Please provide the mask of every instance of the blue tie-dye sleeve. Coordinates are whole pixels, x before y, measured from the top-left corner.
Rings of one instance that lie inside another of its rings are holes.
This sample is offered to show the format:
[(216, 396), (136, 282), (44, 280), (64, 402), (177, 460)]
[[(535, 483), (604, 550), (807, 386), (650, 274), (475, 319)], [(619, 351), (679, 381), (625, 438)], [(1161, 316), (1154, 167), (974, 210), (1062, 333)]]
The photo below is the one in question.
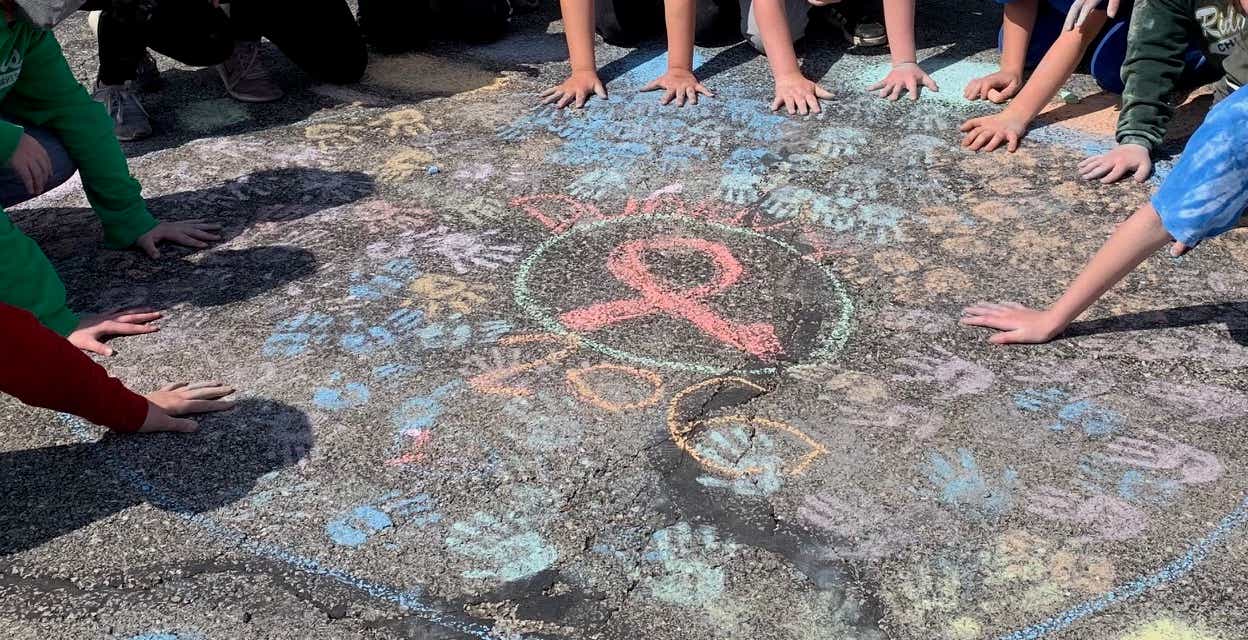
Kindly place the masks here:
[(1206, 238), (1219, 235), (1235, 227), (1248, 206), (1248, 90), (1241, 89), (1236, 91), (1210, 111), (1206, 119), (1190, 139), (1180, 159), (1152, 199), (1152, 203), (1167, 230), (1175, 240), (1189, 246), (1194, 246)]

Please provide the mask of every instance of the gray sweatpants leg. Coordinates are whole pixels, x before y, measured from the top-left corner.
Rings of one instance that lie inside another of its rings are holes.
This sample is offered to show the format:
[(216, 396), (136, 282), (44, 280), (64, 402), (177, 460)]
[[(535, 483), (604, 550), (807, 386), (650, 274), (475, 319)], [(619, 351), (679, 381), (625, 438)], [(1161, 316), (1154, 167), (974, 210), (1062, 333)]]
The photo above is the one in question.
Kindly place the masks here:
[[(805, 0), (782, 0), (792, 41), (795, 42), (804, 36), (809, 22), (809, 13), (812, 6)], [(766, 53), (759, 28), (755, 17), (754, 0), (739, 0), (741, 9), (742, 33), (751, 44), (761, 53)]]

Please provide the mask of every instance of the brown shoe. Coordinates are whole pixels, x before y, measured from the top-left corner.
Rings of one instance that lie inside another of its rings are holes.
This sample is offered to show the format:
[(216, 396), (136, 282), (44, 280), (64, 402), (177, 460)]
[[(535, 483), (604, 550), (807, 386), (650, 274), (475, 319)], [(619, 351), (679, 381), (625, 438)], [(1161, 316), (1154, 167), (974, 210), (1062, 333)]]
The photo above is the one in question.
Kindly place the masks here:
[(282, 98), (285, 94), (272, 80), (259, 59), (260, 42), (256, 41), (237, 41), (230, 59), (216, 67), (228, 94), (241, 102), (258, 103), (271, 102)]

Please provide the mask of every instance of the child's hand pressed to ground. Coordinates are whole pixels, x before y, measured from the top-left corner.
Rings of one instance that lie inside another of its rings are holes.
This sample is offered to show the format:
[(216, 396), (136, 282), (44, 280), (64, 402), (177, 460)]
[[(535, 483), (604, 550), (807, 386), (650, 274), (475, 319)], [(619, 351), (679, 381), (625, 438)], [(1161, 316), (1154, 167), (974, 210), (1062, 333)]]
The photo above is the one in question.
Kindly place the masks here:
[(1086, 180), (1099, 180), (1106, 185), (1117, 181), (1131, 173), (1136, 182), (1144, 182), (1152, 172), (1153, 165), (1150, 152), (1145, 146), (1134, 144), (1119, 144), (1107, 153), (1089, 157), (1080, 162), (1078, 166), (1081, 177)]
[(592, 94), (606, 101), (608, 95), (605, 87), (594, 70), (575, 71), (562, 83), (545, 91), (541, 96), (543, 104), (553, 104), (558, 110), (570, 105), (576, 108), (582, 108)]
[(988, 75), (974, 79), (968, 83), (964, 91), (964, 97), (968, 100), (987, 100), (996, 104), (1000, 104), (1015, 96), (1022, 85), (1021, 74), (1005, 71), (999, 71)]
[(198, 427), (196, 421), (179, 416), (223, 411), (231, 409), (235, 406), (235, 402), (221, 399), (234, 393), (235, 389), (216, 382), (201, 382), (199, 383), (176, 383), (164, 386), (158, 391), (144, 395), (148, 402), (148, 412), (140, 433), (169, 431), (187, 433), (196, 431)]
[(222, 228), (221, 224), (209, 223), (200, 220), (191, 220), (182, 222), (163, 222), (137, 239), (134, 244), (150, 257), (157, 260), (161, 255), (157, 245), (162, 242), (171, 242), (178, 245), (200, 249), (209, 247), (207, 242), (218, 241), (222, 238), (218, 233)]
[(664, 95), (660, 100), (661, 104), (666, 105), (675, 101), (678, 106), (683, 106), (687, 103), (697, 105), (699, 94), (712, 98), (714, 94), (698, 81), (695, 75), (691, 70), (680, 68), (669, 68), (666, 73), (643, 88), (642, 92), (664, 90)]
[(53, 173), (53, 168), (51, 159), (44, 147), (34, 138), (27, 134), (22, 134), (17, 146), (10, 159), (9, 164), (22, 181), (31, 197), (42, 194)]
[(1031, 309), (1016, 303), (993, 304), (989, 303), (982, 303), (964, 309), (961, 324), (990, 328), (1000, 331), (989, 337), (989, 341), (995, 344), (1036, 344), (1048, 342), (1054, 338), (1065, 325), (1054, 319), (1049, 311), (1040, 311)]
[(795, 72), (776, 76), (775, 87), (775, 97), (771, 105), (771, 111), (777, 111), (783, 106), (790, 115), (798, 114), (821, 113), (819, 99), (831, 99), (833, 95), (818, 84), (805, 78), (800, 72)]
[(965, 133), (962, 146), (974, 151), (991, 152), (1004, 144), (1009, 152), (1015, 152), (1026, 131), (1027, 119), (1015, 116), (1008, 109), (1000, 113), (970, 120), (961, 125), (960, 130)]
[(878, 97), (896, 101), (901, 97), (903, 90), (909, 93), (911, 100), (918, 100), (920, 96), (919, 91), (919, 85), (923, 86), (932, 91), (938, 92), (939, 88), (935, 81), (915, 62), (904, 62), (894, 64), (892, 69), (886, 77), (868, 88), (870, 92), (878, 92)]
[(77, 329), (67, 337), (70, 343), (82, 350), (105, 356), (113, 356), (115, 351), (104, 343), (106, 339), (113, 336), (129, 336), (157, 332), (160, 328), (152, 323), (164, 316), (162, 313), (148, 309), (135, 310), (86, 316), (81, 319)]

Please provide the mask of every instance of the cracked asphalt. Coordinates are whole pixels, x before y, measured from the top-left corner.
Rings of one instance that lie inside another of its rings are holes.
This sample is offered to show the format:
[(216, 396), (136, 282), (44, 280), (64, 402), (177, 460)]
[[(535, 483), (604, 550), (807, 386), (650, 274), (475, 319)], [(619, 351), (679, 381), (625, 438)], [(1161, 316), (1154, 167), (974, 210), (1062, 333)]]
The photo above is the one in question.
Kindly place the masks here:
[[(973, 155), (959, 148), (958, 123), (996, 108), (963, 102), (961, 84), (994, 66), (996, 7), (939, 2), (919, 7), (921, 57), (943, 89), (917, 102), (884, 103), (864, 91), (888, 60), (882, 51), (850, 51), (816, 36), (804, 49), (803, 68), (837, 94), (818, 117), (771, 115), (766, 61), (741, 45), (698, 51), (698, 73), (717, 96), (678, 110), (636, 91), (665, 67), (661, 44), (597, 50), (611, 97), (574, 113), (539, 107), (534, 96), (568, 69), (554, 7), (519, 16), (508, 39), (483, 47), (438, 43), (430, 53), (374, 59), (368, 79), (352, 88), (312, 84), (269, 47), (265, 55), (290, 97), (270, 106), (228, 102), (212, 73), (161, 62), (167, 87), (145, 99), (159, 133), (126, 149), (155, 215), (167, 219), (214, 218), (227, 226), (226, 240), (202, 253), (171, 251), (161, 260), (105, 249), (77, 180), (12, 211), (16, 222), (45, 248), (82, 313), (143, 304), (167, 310), (160, 333), (118, 341), (108, 369), (138, 390), (181, 379), (223, 379), (241, 388), (237, 410), (204, 419), (197, 435), (114, 437), (80, 421), (4, 401), (0, 422), (0, 623), (9, 638), (239, 639), (244, 638), (707, 638), (906, 640), (1232, 640), (1247, 637), (1244, 448), (1248, 249), (1234, 233), (1180, 260), (1154, 257), (1052, 345), (1001, 349), (956, 322), (961, 306), (983, 300), (1051, 301), (1118, 222), (1146, 198), (1152, 185), (1081, 183), (1074, 168), (1086, 153), (1112, 145), (1113, 105), (1082, 75), (1068, 85), (1083, 101), (1048, 110), (1016, 154)], [(83, 82), (94, 80), (94, 41), (78, 17), (57, 32)], [(1197, 95), (1175, 125), (1176, 151), (1208, 102)]]

